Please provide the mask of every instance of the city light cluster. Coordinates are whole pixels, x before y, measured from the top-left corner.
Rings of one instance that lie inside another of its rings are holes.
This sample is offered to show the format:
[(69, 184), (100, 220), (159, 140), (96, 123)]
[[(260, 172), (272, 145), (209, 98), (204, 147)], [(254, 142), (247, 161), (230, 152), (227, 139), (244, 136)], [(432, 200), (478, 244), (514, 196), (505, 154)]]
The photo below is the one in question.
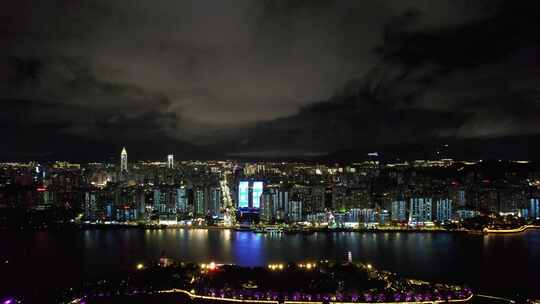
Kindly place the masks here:
[(283, 270), (284, 268), (284, 264), (280, 264), (282, 263), (278, 264), (270, 264), (269, 263), (268, 268), (273, 271), (278, 270)]
[(304, 268), (308, 270), (310, 270), (316, 267), (318, 265), (315, 263), (311, 263), (307, 262), (309, 263), (304, 263), (304, 264), (302, 263), (298, 264), (299, 269), (300, 268)]
[(207, 264), (205, 263), (200, 264), (201, 269), (206, 270), (204, 269), (209, 270), (214, 270), (218, 267), (217, 266), (215, 262), (211, 262)]

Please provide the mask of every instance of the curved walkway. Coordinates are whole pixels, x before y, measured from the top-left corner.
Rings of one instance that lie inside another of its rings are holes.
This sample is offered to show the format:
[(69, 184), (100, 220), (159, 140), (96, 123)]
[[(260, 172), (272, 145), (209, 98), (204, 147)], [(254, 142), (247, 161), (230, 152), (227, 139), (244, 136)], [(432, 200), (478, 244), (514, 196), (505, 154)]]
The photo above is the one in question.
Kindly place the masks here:
[[(193, 299), (198, 299), (213, 300), (229, 302), (252, 303), (277, 304), (281, 303), (286, 304), (324, 304), (320, 301), (288, 301), (286, 300), (282, 302), (275, 300), (255, 300), (243, 299), (225, 298), (209, 296), (200, 295), (181, 289), (171, 289), (169, 290), (163, 290), (158, 293), (182, 293), (188, 296)], [(474, 296), (471, 292), (471, 295), (464, 299), (436, 300), (429, 301), (401, 302), (377, 302), (380, 304), (425, 304), (448, 303), (462, 303), (470, 301)], [(329, 304), (373, 304), (373, 302), (338, 302), (330, 301)]]
[(529, 229), (540, 229), (540, 226), (536, 225), (525, 225), (518, 228), (512, 229), (492, 229), (484, 228), (483, 232), (486, 233), (491, 233), (495, 234), (500, 233), (498, 234), (515, 233), (520, 233), (525, 231)]

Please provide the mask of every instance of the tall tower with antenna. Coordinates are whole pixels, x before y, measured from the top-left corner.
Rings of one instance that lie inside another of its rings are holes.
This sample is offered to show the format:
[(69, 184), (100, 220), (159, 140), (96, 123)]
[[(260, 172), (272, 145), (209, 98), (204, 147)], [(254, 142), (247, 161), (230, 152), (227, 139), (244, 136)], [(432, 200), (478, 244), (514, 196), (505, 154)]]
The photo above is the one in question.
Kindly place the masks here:
[(121, 165), (120, 163), (121, 172), (127, 172), (128, 170), (128, 159), (127, 152), (124, 146), (121, 152)]

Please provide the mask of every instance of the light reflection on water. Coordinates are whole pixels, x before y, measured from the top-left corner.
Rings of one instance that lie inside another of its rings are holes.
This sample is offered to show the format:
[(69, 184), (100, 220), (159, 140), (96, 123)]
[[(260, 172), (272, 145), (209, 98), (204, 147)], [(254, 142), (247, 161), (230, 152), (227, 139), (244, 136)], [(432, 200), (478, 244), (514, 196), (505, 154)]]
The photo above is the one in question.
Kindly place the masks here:
[[(467, 283), (496, 293), (511, 290), (520, 290), (540, 296), (540, 291), (536, 285), (536, 278), (540, 270), (540, 230), (531, 230), (522, 234), (501, 236), (429, 233), (315, 233), (310, 235), (262, 234), (226, 230), (184, 229), (142, 230), (134, 229), (94, 230), (70, 232), (0, 232), (3, 243), (0, 258), (7, 258), (21, 266), (16, 270), (34, 274), (28, 280), (35, 280), (35, 284), (72, 284), (82, 277), (92, 277), (131, 268), (140, 261), (157, 261), (162, 252), (175, 259), (198, 262), (212, 261), (238, 264), (246, 266), (263, 266), (272, 262), (294, 262), (323, 259), (334, 259), (345, 260), (347, 251), (351, 251), (355, 261), (369, 262), (379, 268), (390, 270), (409, 277), (444, 282)], [(64, 282), (53, 281), (50, 276), (51, 272), (63, 274), (54, 277)]]

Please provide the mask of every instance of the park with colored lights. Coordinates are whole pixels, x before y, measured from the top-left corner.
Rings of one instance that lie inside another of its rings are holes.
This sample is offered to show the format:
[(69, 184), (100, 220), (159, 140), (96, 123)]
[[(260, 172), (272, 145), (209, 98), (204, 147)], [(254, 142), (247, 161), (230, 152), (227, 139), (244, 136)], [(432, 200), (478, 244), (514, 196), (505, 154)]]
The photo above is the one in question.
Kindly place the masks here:
[(150, 266), (137, 264), (133, 271), (116, 280), (102, 280), (88, 285), (74, 294), (64, 303), (117, 303), (129, 299), (133, 300), (162, 298), (170, 300), (194, 301), (194, 303), (219, 301), (224, 302), (269, 303), (402, 303), (438, 303), (467, 302), (473, 298), (473, 291), (463, 286), (433, 283), (411, 279), (400, 278), (394, 273), (378, 270), (372, 264), (367, 264), (323, 260), (298, 263), (273, 263), (263, 267), (251, 268), (213, 262), (199, 264), (174, 262), (164, 266), (163, 264)]

